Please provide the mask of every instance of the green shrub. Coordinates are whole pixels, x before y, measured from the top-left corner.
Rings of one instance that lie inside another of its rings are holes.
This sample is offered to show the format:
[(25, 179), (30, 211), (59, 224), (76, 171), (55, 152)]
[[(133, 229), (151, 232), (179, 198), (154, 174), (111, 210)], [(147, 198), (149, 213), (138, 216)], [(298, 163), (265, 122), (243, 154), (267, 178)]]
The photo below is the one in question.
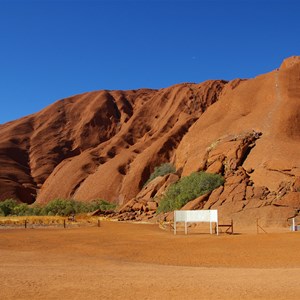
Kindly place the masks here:
[(16, 200), (12, 199), (7, 199), (7, 200), (0, 202), (0, 215), (5, 216), (14, 215), (18, 216), (35, 215), (39, 215), (41, 208), (37, 208), (33, 206), (29, 206), (28, 204), (24, 203), (18, 203)]
[(42, 208), (41, 213), (47, 215), (55, 215), (68, 216), (74, 214), (85, 213), (94, 211), (100, 208), (102, 211), (113, 210), (116, 208), (116, 205), (101, 199), (97, 199), (90, 202), (84, 202), (71, 199), (55, 199), (50, 201), (46, 206)]
[(25, 203), (19, 203), (12, 199), (8, 199), (0, 203), (0, 216), (7, 216), (11, 215), (22, 216), (38, 216), (53, 215), (68, 216), (74, 214), (92, 212), (100, 208), (102, 211), (113, 210), (116, 208), (116, 204), (110, 203), (106, 201), (101, 199), (97, 199), (90, 202), (84, 202), (71, 199), (63, 199), (59, 198), (51, 201), (43, 205), (39, 204), (35, 204), (29, 205)]
[(48, 203), (42, 208), (41, 213), (44, 215), (52, 215), (69, 216), (69, 215), (88, 211), (88, 209), (85, 203), (81, 202), (71, 199), (63, 199), (59, 198), (53, 200)]
[(144, 186), (145, 186), (151, 181), (154, 179), (159, 176), (163, 176), (167, 174), (174, 173), (176, 172), (176, 170), (174, 166), (171, 164), (169, 163), (165, 163), (159, 166), (154, 168), (154, 172), (151, 174), (149, 178), (146, 182)]
[(115, 210), (116, 208), (116, 204), (108, 202), (102, 199), (96, 199), (89, 203), (89, 211), (94, 211), (98, 209), (103, 210), (101, 211)]
[(18, 204), (14, 207), (12, 212), (11, 214), (18, 216), (25, 216), (29, 214), (29, 208), (28, 204), (24, 203), (19, 203), (21, 204)]
[(31, 204), (33, 205), (29, 205), (28, 204), (27, 209), (24, 215), (31, 216), (40, 216), (45, 215), (44, 208), (45, 207), (39, 204)]
[(12, 199), (7, 199), (1, 202), (0, 203), (0, 215), (5, 216), (7, 216), (13, 214), (14, 210), (14, 209), (18, 204), (18, 202), (16, 200)]
[(218, 187), (224, 183), (224, 179), (221, 175), (202, 172), (193, 173), (189, 176), (181, 178), (179, 181), (171, 185), (167, 190), (165, 194), (162, 198), (159, 204), (157, 211), (158, 213), (171, 211), (179, 209), (183, 206), (188, 202), (196, 198), (213, 190)]

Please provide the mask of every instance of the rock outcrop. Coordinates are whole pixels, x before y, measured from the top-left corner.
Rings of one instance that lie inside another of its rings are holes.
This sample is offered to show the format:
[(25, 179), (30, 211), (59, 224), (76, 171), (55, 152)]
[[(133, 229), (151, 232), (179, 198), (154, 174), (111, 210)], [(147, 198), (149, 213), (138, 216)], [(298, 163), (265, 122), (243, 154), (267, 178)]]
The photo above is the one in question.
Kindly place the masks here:
[(138, 193), (156, 165), (173, 160), (176, 148), (192, 124), (204, 113), (208, 107), (217, 101), (220, 93), (226, 84), (226, 81), (208, 81), (201, 84), (179, 84), (166, 89), (156, 90), (143, 89), (135, 91), (105, 91), (93, 92), (60, 100), (38, 113), (0, 126), (1, 139), (0, 146), (0, 199), (15, 198), (28, 203), (34, 202), (43, 203), (58, 197), (86, 200), (101, 198), (120, 204), (127, 202)]
[[(260, 132), (252, 132), (244, 133), (234, 136), (227, 136), (222, 138), (206, 149), (204, 159), (201, 164), (201, 170), (208, 172), (212, 172), (221, 173), (225, 178), (225, 185), (221, 186), (213, 191), (187, 203), (182, 209), (184, 210), (203, 209), (218, 209), (222, 221), (227, 221), (233, 219), (239, 224), (250, 225), (254, 223), (257, 217), (261, 219), (261, 224), (268, 225), (286, 225), (288, 219), (298, 215), (300, 208), (300, 194), (299, 183), (300, 177), (296, 177), (293, 182), (283, 180), (276, 191), (271, 191), (268, 187), (255, 185), (250, 178), (254, 170), (252, 169), (245, 170), (243, 164), (247, 157), (256, 146), (258, 141), (262, 136)], [(165, 190), (172, 183), (177, 181), (180, 178), (174, 174), (170, 174), (163, 177), (159, 177), (152, 181), (133, 199), (124, 205), (119, 212), (118, 216), (119, 220), (142, 220), (154, 218), (155, 205), (152, 210), (145, 209), (148, 202), (156, 202), (158, 205)], [(172, 215), (168, 214), (164, 216), (166, 220), (172, 219)], [(260, 212), (265, 210), (266, 214)]]
[[(144, 89), (133, 91), (101, 91), (88, 93), (60, 100), (40, 112), (15, 121), (0, 125), (0, 200), (14, 198), (27, 203), (45, 203), (57, 197), (70, 198), (87, 201), (100, 198), (116, 203), (121, 207), (118, 214), (120, 220), (141, 220), (153, 218), (161, 196), (169, 184), (192, 172), (202, 170), (213, 173), (221, 173), (225, 178), (225, 185), (187, 205), (189, 209), (218, 208), (224, 218), (235, 218), (240, 221), (259, 217), (269, 219), (285, 220), (299, 213), (300, 173), (300, 57), (292, 57), (285, 60), (279, 69), (252, 79), (231, 81), (213, 80), (198, 84), (185, 83), (159, 90)], [(172, 162), (176, 167), (178, 173), (158, 178), (145, 187), (142, 187), (155, 167), (165, 162)]]

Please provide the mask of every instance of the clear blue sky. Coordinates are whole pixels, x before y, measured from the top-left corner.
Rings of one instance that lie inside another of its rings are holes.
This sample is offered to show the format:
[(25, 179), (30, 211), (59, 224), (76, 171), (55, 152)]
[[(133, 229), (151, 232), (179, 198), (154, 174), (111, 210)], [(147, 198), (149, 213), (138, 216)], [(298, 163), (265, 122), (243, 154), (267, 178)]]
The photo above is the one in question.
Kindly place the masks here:
[(284, 58), (293, 55), (300, 55), (300, 1), (294, 0), (264, 0), (188, 1), (155, 0), (117, 1), (112, 0), (84, 1), (60, 1), (0, 0), (0, 96), (1, 102), (0, 123), (4, 123), (38, 111), (58, 100), (72, 95), (94, 90), (113, 89), (161, 88), (182, 82), (200, 82), (210, 79), (220, 79), (249, 78), (276, 69)]

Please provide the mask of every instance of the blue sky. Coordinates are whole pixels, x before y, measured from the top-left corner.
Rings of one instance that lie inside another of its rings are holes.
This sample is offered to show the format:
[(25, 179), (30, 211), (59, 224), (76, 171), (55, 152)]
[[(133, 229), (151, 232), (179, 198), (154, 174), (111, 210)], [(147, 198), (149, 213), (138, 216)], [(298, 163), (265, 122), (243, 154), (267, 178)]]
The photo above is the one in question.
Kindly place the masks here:
[(105, 89), (114, 89), (161, 88), (183, 82), (200, 82), (210, 79), (219, 79), (250, 78), (277, 68), (285, 57), (300, 54), (300, 1), (295, 0), (269, 1), (242, 0), (178, 1), (164, 0), (82, 1), (60, 0), (44, 1), (29, 1), (0, 0), (0, 96), (1, 102), (0, 123), (4, 123), (38, 111), (60, 99), (84, 92)]

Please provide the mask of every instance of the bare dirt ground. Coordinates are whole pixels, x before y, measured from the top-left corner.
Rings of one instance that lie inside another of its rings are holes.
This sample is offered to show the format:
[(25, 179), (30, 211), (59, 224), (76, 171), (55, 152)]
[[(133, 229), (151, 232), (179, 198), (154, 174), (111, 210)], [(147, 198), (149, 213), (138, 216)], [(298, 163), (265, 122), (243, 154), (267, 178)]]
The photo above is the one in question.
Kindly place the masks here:
[(202, 232), (192, 233), (186, 236), (181, 234), (175, 236), (170, 232), (159, 229), (157, 225), (110, 222), (102, 222), (101, 227), (29, 229), (0, 229), (0, 299), (300, 299), (300, 232), (287, 232), (263, 234), (248, 233), (217, 236)]

